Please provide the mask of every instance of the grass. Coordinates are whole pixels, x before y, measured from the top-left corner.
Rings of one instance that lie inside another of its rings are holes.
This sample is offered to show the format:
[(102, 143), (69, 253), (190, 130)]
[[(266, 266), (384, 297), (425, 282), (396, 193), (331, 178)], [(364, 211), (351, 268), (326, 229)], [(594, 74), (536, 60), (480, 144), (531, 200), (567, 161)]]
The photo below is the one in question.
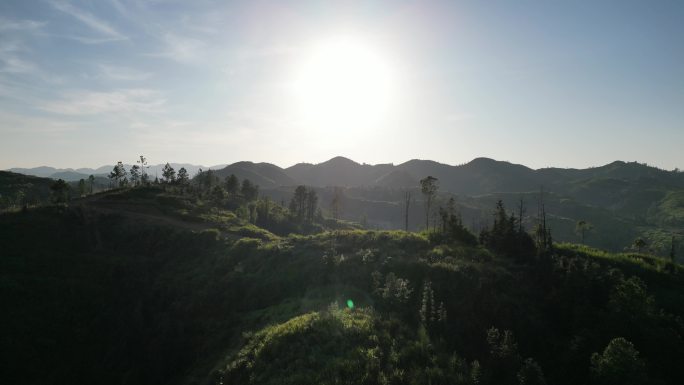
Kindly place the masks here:
[(669, 261), (665, 259), (641, 253), (611, 253), (604, 250), (597, 249), (582, 245), (567, 243), (561, 243), (554, 245), (561, 255), (588, 257), (613, 264), (624, 266), (637, 266), (646, 270), (660, 272), (667, 272), (681, 274), (684, 270), (682, 266), (678, 264), (673, 264)]

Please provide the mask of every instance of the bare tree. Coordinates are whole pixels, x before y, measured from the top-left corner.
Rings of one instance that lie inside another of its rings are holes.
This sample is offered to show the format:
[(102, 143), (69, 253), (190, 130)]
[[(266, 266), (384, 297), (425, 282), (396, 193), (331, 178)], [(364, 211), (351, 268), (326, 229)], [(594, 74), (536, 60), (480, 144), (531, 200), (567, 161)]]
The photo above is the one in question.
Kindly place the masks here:
[(581, 243), (584, 244), (586, 233), (590, 231), (593, 227), (590, 223), (584, 220), (581, 220), (577, 222), (576, 227), (576, 232), (581, 238)]
[(148, 175), (146, 169), (150, 167), (148, 166), (147, 162), (147, 159), (142, 155), (140, 155), (139, 160), (135, 162), (138, 163), (140, 168), (140, 179), (142, 184), (147, 184), (148, 180), (149, 182)]
[(439, 186), (437, 177), (428, 176), (420, 181), (422, 194), (424, 195), (425, 199), (424, 203), (425, 207), (426, 228), (429, 232), (429, 223), (431, 212), (432, 206), (438, 190)]
[(409, 191), (405, 191), (404, 196), (404, 213), (405, 227), (405, 231), (409, 232), (409, 212), (411, 200), (411, 192)]

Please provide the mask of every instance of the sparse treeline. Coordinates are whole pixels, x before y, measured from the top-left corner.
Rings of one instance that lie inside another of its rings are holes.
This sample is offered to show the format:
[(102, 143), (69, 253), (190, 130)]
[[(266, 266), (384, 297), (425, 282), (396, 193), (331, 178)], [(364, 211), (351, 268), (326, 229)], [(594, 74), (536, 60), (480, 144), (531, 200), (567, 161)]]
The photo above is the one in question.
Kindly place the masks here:
[[(518, 217), (514, 212), (508, 213), (500, 199), (497, 203), (494, 212), (493, 226), (483, 228), (477, 238), (463, 223), (462, 218), (456, 207), (456, 203), (453, 197), (449, 198), (445, 206), (440, 205), (434, 210), (438, 200), (439, 180), (431, 175), (420, 181), (422, 194), (424, 198), (425, 220), (425, 228), (431, 241), (437, 243), (448, 243), (457, 242), (470, 245), (480, 244), (499, 254), (516, 258), (533, 256), (539, 253), (544, 253), (551, 250), (552, 245), (551, 232), (546, 225), (546, 218), (541, 199), (539, 224), (535, 231), (537, 238), (536, 242), (523, 226), (523, 217), (525, 212), (524, 203), (521, 199), (518, 209)], [(408, 223), (408, 205), (410, 201), (410, 193), (406, 193), (404, 210), (406, 223)], [(430, 228), (430, 218), (434, 224)]]

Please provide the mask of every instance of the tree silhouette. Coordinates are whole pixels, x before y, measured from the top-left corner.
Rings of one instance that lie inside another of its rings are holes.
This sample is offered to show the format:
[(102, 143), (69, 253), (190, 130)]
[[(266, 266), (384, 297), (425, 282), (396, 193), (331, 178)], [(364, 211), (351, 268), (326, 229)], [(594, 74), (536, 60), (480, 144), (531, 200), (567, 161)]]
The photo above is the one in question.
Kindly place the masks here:
[(116, 185), (119, 187), (124, 187), (127, 182), (126, 177), (126, 171), (122, 162), (120, 160), (114, 167), (108, 176), (112, 181), (116, 181)]
[(305, 217), (307, 196), (307, 188), (302, 185), (297, 186), (295, 190), (289, 206), (291, 216), (298, 221), (303, 221)]
[(405, 191), (404, 196), (404, 219), (405, 231), (409, 232), (409, 210), (411, 202), (411, 192), (409, 191)]
[(131, 183), (135, 186), (136, 186), (140, 183), (141, 175), (141, 171), (140, 166), (136, 165), (132, 165), (129, 171)]
[(598, 383), (610, 385), (631, 385), (644, 384), (648, 383), (646, 375), (646, 371), (645, 364), (639, 356), (639, 353), (632, 343), (624, 338), (619, 337), (611, 340), (605, 349), (602, 354), (594, 353), (591, 357), (591, 374)]
[(168, 163), (167, 162), (162, 170), (162, 174), (163, 180), (166, 183), (171, 183), (175, 182), (176, 176), (175, 178), (176, 173), (173, 167)]
[(52, 194), (52, 201), (55, 203), (66, 203), (69, 199), (69, 193), (70, 187), (63, 179), (59, 179), (53, 183), (50, 187)]
[(146, 169), (150, 167), (147, 164), (147, 159), (142, 155), (140, 155), (138, 161), (135, 162), (139, 164), (141, 175), (141, 183), (146, 184), (148, 183), (149, 179)]
[(641, 253), (643, 247), (647, 246), (647, 242), (643, 239), (642, 238), (638, 238), (633, 242), (633, 246), (637, 248), (638, 253)]
[(189, 180), (188, 172), (185, 168), (181, 167), (178, 172), (177, 177), (177, 181), (179, 185), (184, 186), (188, 184)]
[(85, 196), (86, 190), (86, 183), (84, 179), (80, 179), (79, 182), (78, 186), (79, 190), (79, 196), (81, 197)]
[(91, 174), (88, 178), (89, 182), (89, 193), (92, 194), (93, 194), (94, 183), (95, 179), (94, 175)]
[(439, 187), (438, 183), (438, 179), (431, 176), (429, 176), (421, 180), (420, 181), (421, 187), (421, 191), (424, 196), (425, 200), (424, 202), (425, 208), (426, 230), (430, 231), (429, 230), (429, 222), (431, 211), (431, 209)]
[(584, 220), (579, 220), (576, 224), (575, 233), (581, 236), (581, 243), (584, 244), (586, 233), (592, 230), (593, 226), (588, 222)]
[(316, 193), (313, 189), (309, 189), (307, 194), (306, 207), (306, 218), (309, 223), (313, 222), (317, 207), (318, 198)]
[(233, 174), (229, 175), (231, 176), (226, 177), (225, 182), (225, 188), (228, 193), (229, 194), (234, 198), (236, 197), (240, 189), (240, 183), (237, 177)]
[(248, 179), (244, 179), (240, 190), (242, 197), (248, 201), (255, 201), (258, 197), (258, 190), (259, 186), (254, 184)]

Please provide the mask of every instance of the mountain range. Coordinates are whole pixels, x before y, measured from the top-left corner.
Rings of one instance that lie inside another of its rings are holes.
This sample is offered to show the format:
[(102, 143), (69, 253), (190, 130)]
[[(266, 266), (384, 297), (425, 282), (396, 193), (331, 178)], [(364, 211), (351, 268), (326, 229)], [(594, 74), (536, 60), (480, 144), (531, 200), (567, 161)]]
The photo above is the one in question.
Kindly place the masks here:
[[(440, 195), (438, 205), (444, 204), (449, 197), (454, 197), (465, 222), (475, 231), (490, 224), (492, 207), (500, 198), (511, 211), (522, 199), (527, 208), (526, 226), (534, 226), (542, 190), (550, 222), (554, 228), (554, 234), (559, 240), (577, 241), (575, 226), (578, 221), (589, 221), (593, 227), (586, 240), (590, 245), (620, 251), (638, 237), (647, 238), (655, 253), (663, 255), (669, 253), (671, 233), (684, 234), (684, 174), (678, 170), (669, 171), (636, 162), (616, 161), (603, 166), (583, 169), (548, 168), (534, 169), (522, 165), (485, 158), (478, 158), (461, 165), (449, 165), (429, 160), (412, 160), (399, 164), (364, 164), (342, 157), (336, 157), (318, 164), (301, 163), (285, 168), (269, 163), (240, 162), (210, 167), (221, 179), (233, 174), (241, 180), (248, 179), (260, 186), (261, 193), (277, 202), (288, 202), (296, 185), (306, 185), (315, 188), (319, 196), (319, 206), (327, 214), (337, 186), (342, 188), (342, 219), (364, 222), (373, 227), (392, 229), (404, 228), (403, 207), (404, 192), (410, 191), (414, 202), (411, 207), (409, 228), (419, 230), (425, 226), (419, 181), (429, 175), (438, 178)], [(47, 167), (10, 170), (16, 172), (75, 181), (91, 174), (107, 174), (112, 166), (104, 166), (97, 169), (58, 169)], [(205, 170), (209, 167), (171, 163), (176, 170), (184, 166), (192, 176), (201, 168)], [(161, 175), (162, 165), (154, 165), (147, 171), (152, 175)], [(8, 175), (7, 180), (18, 180)]]
[[(535, 170), (522, 165), (485, 158), (477, 158), (465, 164), (453, 166), (429, 160), (414, 159), (398, 165), (388, 164), (371, 165), (358, 163), (343, 157), (336, 157), (320, 164), (300, 163), (284, 169), (269, 163), (237, 162), (216, 171), (217, 176), (223, 177), (233, 174), (242, 179), (247, 178), (266, 189), (301, 184), (318, 187), (335, 186), (356, 187), (411, 188), (419, 186), (419, 180), (429, 175), (439, 179), (441, 190), (457, 194), (478, 195), (499, 192), (521, 192), (538, 191), (542, 186), (549, 191), (587, 195), (582, 193), (589, 187), (603, 191), (617, 193), (628, 190), (635, 185), (647, 189), (657, 188), (684, 189), (684, 173), (664, 170), (636, 162), (616, 161), (603, 166), (584, 169), (544, 168)], [(590, 200), (602, 198), (586, 196)]]
[[(56, 168), (48, 166), (43, 166), (32, 168), (11, 168), (6, 171), (22, 174), (54, 179), (62, 179), (66, 181), (77, 181), (81, 179), (87, 179), (89, 175), (102, 176), (108, 175), (112, 170), (115, 165), (105, 165), (94, 169), (92, 168)], [(183, 167), (187, 170), (190, 175), (196, 174), (200, 168), (204, 170), (210, 169), (217, 170), (227, 166), (224, 164), (208, 167), (184, 163), (171, 163), (169, 164), (177, 170)], [(161, 171), (166, 164), (157, 164), (155, 165), (150, 165), (146, 172), (151, 175), (162, 175)], [(130, 168), (131, 164), (125, 164), (126, 169)]]
[[(551, 190), (574, 191), (581, 192), (583, 183), (590, 180), (604, 189), (619, 190), (634, 182), (648, 183), (675, 188), (684, 188), (684, 173), (664, 170), (641, 163), (617, 161), (603, 166), (583, 169), (561, 168), (550, 168), (532, 169), (526, 166), (487, 158), (478, 158), (461, 165), (449, 165), (429, 160), (414, 159), (400, 164), (361, 164), (347, 158), (339, 156), (318, 164), (301, 163), (285, 168), (269, 163), (258, 163), (243, 161), (227, 165), (217, 165), (209, 167), (184, 163), (170, 163), (177, 170), (183, 166), (192, 176), (200, 169), (212, 169), (221, 178), (234, 174), (241, 179), (248, 178), (265, 189), (303, 184), (318, 187), (335, 186), (358, 187), (409, 188), (419, 186), (419, 180), (429, 175), (438, 178), (442, 190), (458, 194), (475, 195), (497, 192), (523, 192), (539, 190), (541, 186)], [(114, 165), (106, 165), (98, 168), (59, 169), (47, 166), (31, 168), (12, 168), (7, 171), (28, 175), (73, 181), (92, 175), (107, 175)], [(160, 175), (164, 164), (149, 166), (148, 173), (152, 175)]]

